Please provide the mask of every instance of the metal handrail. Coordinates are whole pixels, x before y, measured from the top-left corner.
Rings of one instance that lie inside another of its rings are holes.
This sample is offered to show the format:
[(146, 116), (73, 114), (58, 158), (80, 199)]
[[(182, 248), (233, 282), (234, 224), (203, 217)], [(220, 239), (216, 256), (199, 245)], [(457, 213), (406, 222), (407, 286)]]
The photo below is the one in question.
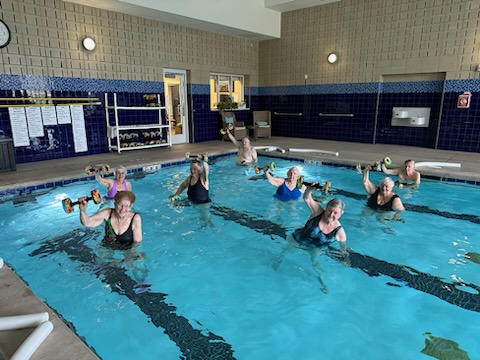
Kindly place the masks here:
[(319, 116), (324, 117), (354, 117), (354, 114), (340, 113), (341, 114), (329, 113), (319, 113)]
[(278, 112), (274, 112), (274, 115), (285, 116), (301, 116), (304, 114), (300, 113), (292, 113)]

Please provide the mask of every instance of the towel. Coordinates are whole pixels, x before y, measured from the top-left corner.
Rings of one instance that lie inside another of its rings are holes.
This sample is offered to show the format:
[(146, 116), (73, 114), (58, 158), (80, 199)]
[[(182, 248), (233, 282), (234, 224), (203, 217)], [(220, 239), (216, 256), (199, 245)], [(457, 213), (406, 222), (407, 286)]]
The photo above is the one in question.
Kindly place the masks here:
[(117, 137), (117, 127), (115, 126), (107, 126), (107, 138), (113, 139)]

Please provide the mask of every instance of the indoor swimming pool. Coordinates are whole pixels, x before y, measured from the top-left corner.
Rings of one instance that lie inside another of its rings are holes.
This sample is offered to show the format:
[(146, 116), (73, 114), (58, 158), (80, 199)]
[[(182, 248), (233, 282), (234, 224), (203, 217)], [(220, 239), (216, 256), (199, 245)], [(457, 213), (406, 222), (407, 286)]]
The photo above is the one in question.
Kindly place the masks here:
[[(432, 359), (447, 351), (461, 359), (480, 359), (478, 325), (480, 321), (480, 219), (477, 205), (480, 201), (480, 188), (472, 185), (424, 179), (419, 189), (394, 189), (405, 205), (404, 222), (379, 221), (376, 213), (366, 210), (367, 195), (362, 185), (361, 176), (353, 168), (259, 156), (259, 166), (275, 161), (275, 176), (285, 177), (290, 166), (297, 166), (306, 181), (331, 182), (330, 194), (315, 193), (323, 206), (334, 197), (340, 198), (346, 205), (341, 221), (347, 235), (348, 261), (339, 261), (330, 247), (319, 257), (328, 293), (322, 292), (308, 252), (300, 247), (285, 255), (277, 269), (273, 265), (287, 245), (287, 236), (305, 224), (310, 212), (303, 200), (282, 202), (274, 198), (275, 188), (252, 170), (234, 164), (234, 155), (210, 160), (210, 204), (192, 205), (184, 201), (174, 204), (169, 198), (189, 173), (189, 163), (128, 174), (137, 199), (133, 210), (142, 215), (143, 241), (134, 259), (125, 259), (125, 251), (102, 248), (103, 226), (90, 230), (80, 224), (78, 207), (69, 215), (63, 211), (61, 200), (67, 197), (77, 199), (95, 189), (106, 192), (92, 179), (17, 197), (0, 199), (0, 223), (4, 233), (0, 255), (44, 302), (54, 309), (102, 359), (333, 359), (337, 360)], [(378, 185), (384, 175), (372, 171), (369, 178)], [(90, 203), (88, 214), (111, 204), (97, 205)]]

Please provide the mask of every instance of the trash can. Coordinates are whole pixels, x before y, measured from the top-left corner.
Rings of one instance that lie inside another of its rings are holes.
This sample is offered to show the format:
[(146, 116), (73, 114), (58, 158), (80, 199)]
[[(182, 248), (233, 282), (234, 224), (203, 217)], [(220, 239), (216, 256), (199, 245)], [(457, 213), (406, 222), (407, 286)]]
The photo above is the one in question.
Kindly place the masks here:
[(0, 172), (12, 171), (16, 171), (15, 151), (13, 144), (13, 139), (9, 138), (0, 138)]

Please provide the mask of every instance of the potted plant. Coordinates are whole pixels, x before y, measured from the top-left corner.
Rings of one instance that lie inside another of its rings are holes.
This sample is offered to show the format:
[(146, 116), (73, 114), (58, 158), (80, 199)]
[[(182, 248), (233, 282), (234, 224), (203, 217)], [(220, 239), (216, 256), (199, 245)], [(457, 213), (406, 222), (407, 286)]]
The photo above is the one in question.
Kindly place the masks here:
[(231, 96), (227, 96), (229, 97), (226, 97), (222, 100), (216, 104), (217, 109), (222, 112), (222, 111), (234, 109), (238, 109), (238, 103), (234, 101), (233, 97)]

